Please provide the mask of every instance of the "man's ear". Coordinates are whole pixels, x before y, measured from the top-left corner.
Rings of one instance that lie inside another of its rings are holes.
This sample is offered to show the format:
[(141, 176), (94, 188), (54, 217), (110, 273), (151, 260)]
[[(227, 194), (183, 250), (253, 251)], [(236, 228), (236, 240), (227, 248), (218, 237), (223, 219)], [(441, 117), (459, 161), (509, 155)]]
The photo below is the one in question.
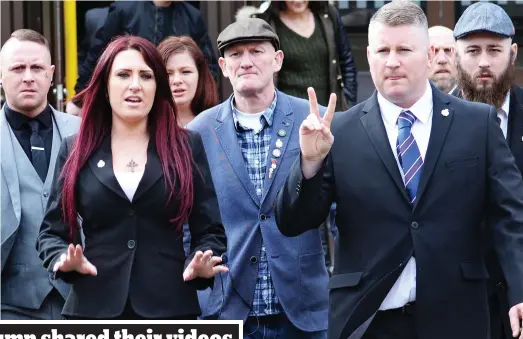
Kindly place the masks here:
[(428, 69), (430, 69), (435, 56), (435, 46), (433, 44), (429, 44), (428, 51)]
[(223, 76), (227, 78), (228, 78), (228, 73), (226, 67), (226, 62), (224, 58), (222, 57), (220, 57), (218, 61), (220, 67), (222, 71)]
[(512, 64), (514, 64), (517, 58), (518, 46), (518, 44), (517, 43), (513, 43), (511, 46), (511, 49), (513, 53), (512, 60), (511, 59)]
[(49, 71), (49, 78), (51, 79), (49, 79), (52, 83), (54, 74), (55, 66), (56, 65), (51, 65)]
[(274, 64), (274, 72), (278, 72), (281, 70), (284, 57), (284, 55), (283, 51), (279, 50), (277, 51), (276, 51), (274, 59), (275, 63)]

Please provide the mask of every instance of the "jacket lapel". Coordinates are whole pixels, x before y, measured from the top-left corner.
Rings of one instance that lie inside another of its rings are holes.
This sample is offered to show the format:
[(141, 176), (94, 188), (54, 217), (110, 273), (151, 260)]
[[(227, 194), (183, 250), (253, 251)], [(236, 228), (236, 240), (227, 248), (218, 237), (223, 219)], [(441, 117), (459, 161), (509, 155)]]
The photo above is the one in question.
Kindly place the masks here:
[(227, 157), (230, 164), (243, 186), (257, 206), (260, 206), (260, 201), (256, 193), (247, 171), (241, 150), (238, 142), (237, 135), (232, 116), (231, 103), (232, 95), (226, 102), (223, 107), (217, 114), (218, 124), (216, 128), (216, 133), (222, 148)]
[[(6, 181), (7, 187), (18, 223), (17, 225), (2, 225), (2, 227), (13, 227), (13, 231), (17, 228), (21, 218), (21, 206), (18, 173), (15, 164), (16, 164), (11, 135), (10, 127), (6, 119), (3, 107), (0, 111), (1, 155), (1, 159), (0, 163), (2, 171)], [(1, 233), (5, 233), (3, 229)], [(3, 191), (2, 194), (6, 194)]]
[(523, 89), (516, 85), (511, 88), (509, 112), (508, 113), (508, 142), (516, 160), (519, 169), (523, 172)]
[[(292, 133), (294, 124), (294, 118), (292, 108), (286, 97), (277, 91), (278, 98), (274, 113), (273, 120), (270, 146), (266, 161), (266, 173), (264, 179), (264, 186), (262, 200), (261, 198), (262, 203), (268, 194), (273, 182), (274, 182), (281, 163), (285, 155), (285, 152), (292, 137)], [(271, 174), (271, 167), (274, 162), (275, 164), (275, 168), (273, 168)], [(281, 133), (284, 136), (280, 136)]]
[(135, 202), (163, 176), (163, 171), (162, 167), (154, 142), (154, 140), (150, 140), (149, 142), (147, 154), (147, 162), (145, 167), (143, 176), (141, 180), (133, 197), (133, 203)]
[[(414, 210), (421, 200), (426, 188), (429, 180), (432, 174), (440, 153), (443, 146), (451, 123), (453, 118), (453, 110), (450, 105), (450, 100), (441, 91), (437, 90), (431, 85), (433, 97), (433, 105), (432, 124), (428, 148), (426, 154), (420, 181), (417, 192)], [(450, 113), (446, 116), (440, 113), (446, 109)]]
[(362, 112), (367, 113), (361, 117), (361, 121), (373, 145), (397, 187), (400, 191), (404, 199), (410, 204), (410, 200), (407, 195), (398, 165), (391, 148), (383, 122), (377, 99), (377, 91), (366, 102)]
[(114, 174), (112, 161), (111, 144), (111, 140), (110, 136), (106, 136), (101, 146), (90, 158), (88, 162), (89, 166), (96, 177), (101, 183), (125, 200), (129, 200), (123, 191), (116, 178)]

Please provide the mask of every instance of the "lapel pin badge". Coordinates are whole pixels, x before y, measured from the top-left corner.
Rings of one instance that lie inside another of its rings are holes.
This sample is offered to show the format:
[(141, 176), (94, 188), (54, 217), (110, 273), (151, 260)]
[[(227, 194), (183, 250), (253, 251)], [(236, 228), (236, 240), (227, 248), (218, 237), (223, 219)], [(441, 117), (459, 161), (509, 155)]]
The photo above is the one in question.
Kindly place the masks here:
[(281, 137), (285, 137), (286, 135), (286, 131), (283, 129), (281, 129), (278, 131), (278, 135)]
[(275, 144), (277, 148), (281, 148), (283, 147), (283, 143), (281, 139), (279, 139), (275, 142), (277, 143)]
[(443, 109), (441, 112), (442, 116), (447, 117), (449, 114), (449, 110), (447, 109)]
[(276, 159), (272, 159), (271, 165), (269, 169), (269, 179), (272, 179), (272, 177), (277, 165), (277, 161)]
[(279, 149), (275, 149), (272, 151), (272, 155), (276, 158), (279, 158), (281, 155), (281, 151)]
[(100, 160), (97, 164), (98, 167), (101, 168), (105, 166), (105, 162), (102, 160)]

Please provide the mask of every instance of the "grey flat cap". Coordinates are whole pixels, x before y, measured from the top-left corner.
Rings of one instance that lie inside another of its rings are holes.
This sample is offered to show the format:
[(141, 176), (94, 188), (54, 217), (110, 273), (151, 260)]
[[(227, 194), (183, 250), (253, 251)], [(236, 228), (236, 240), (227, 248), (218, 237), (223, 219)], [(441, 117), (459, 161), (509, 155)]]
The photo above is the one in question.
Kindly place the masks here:
[(454, 29), (454, 37), (456, 40), (462, 38), (471, 33), (480, 32), (490, 32), (504, 37), (508, 37), (512, 38), (515, 34), (515, 29), (512, 21), (506, 12), (498, 5), (488, 2), (477, 2), (467, 8), (457, 22)]
[(280, 42), (277, 35), (273, 29), (265, 20), (258, 18), (247, 18), (235, 22), (226, 27), (219, 35), (217, 39), (217, 46), (219, 51), (222, 56), (226, 47), (239, 42), (262, 41), (271, 41), (277, 51), (279, 50)]

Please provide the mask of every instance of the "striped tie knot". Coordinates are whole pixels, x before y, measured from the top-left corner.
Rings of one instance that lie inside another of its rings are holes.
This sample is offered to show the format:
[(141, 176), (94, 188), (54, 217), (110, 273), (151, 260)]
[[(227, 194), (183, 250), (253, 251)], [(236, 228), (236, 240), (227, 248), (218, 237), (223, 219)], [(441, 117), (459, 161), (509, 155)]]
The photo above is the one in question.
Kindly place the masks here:
[(411, 128), (416, 119), (416, 118), (413, 113), (408, 110), (401, 112), (398, 118), (398, 125), (399, 129), (407, 128)]

